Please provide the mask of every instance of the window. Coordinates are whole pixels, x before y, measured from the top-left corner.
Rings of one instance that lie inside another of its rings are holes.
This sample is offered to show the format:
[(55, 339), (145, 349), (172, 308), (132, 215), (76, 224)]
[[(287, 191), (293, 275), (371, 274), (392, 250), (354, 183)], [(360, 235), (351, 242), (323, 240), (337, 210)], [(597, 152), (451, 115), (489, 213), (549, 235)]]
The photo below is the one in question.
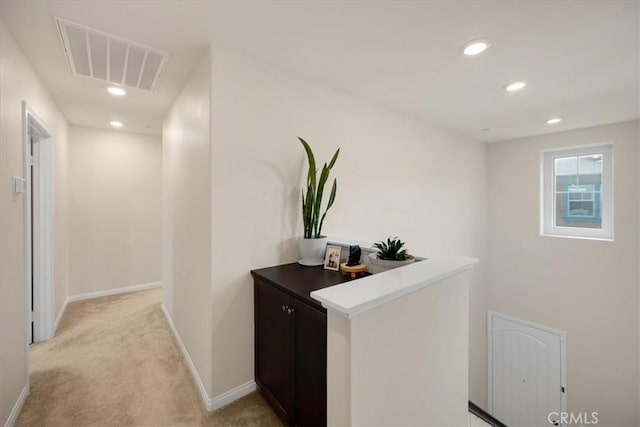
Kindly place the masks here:
[(596, 227), (601, 225), (601, 206), (599, 198), (601, 182), (597, 183), (588, 185), (570, 184), (562, 184), (563, 192), (565, 196), (563, 200), (563, 220), (566, 222), (587, 222), (595, 224)]
[(554, 236), (577, 237), (613, 240), (613, 157), (611, 143), (549, 151), (542, 152), (541, 234)]

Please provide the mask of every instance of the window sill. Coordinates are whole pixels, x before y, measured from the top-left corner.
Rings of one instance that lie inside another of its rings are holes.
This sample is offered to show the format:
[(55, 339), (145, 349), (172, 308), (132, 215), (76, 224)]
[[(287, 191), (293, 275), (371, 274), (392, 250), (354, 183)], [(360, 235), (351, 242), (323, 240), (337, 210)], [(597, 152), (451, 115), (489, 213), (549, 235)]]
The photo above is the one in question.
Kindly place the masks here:
[(576, 236), (556, 234), (541, 233), (540, 236), (543, 237), (564, 238), (569, 239), (571, 239), (592, 240), (610, 242), (614, 242), (615, 240), (612, 236), (611, 238), (603, 237), (596, 237), (580, 236)]

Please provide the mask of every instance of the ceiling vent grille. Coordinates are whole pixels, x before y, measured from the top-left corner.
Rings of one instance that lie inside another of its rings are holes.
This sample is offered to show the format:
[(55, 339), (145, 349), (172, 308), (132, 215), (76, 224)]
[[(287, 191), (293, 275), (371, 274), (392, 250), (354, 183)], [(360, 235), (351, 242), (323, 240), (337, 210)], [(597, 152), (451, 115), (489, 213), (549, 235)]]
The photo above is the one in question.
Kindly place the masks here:
[(56, 18), (58, 28), (69, 68), (72, 74), (96, 79), (116, 84), (140, 89), (148, 91), (153, 91), (170, 55), (166, 52), (64, 20), (60, 18)]

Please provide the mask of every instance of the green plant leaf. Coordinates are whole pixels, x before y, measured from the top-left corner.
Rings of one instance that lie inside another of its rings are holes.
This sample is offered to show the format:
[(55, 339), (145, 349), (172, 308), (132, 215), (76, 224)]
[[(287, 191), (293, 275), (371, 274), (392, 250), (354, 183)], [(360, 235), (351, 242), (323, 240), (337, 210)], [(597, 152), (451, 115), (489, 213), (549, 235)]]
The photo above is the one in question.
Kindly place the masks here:
[(305, 228), (304, 231), (304, 238), (312, 238), (313, 223), (313, 190), (310, 184), (307, 189), (307, 193), (303, 208), (303, 220)]
[(318, 229), (318, 234), (320, 235), (324, 220), (328, 211), (334, 203), (337, 190), (337, 179), (334, 179), (334, 180), (332, 188), (327, 207), (324, 212), (320, 221), (320, 223)]
[(329, 199), (327, 209), (325, 210), (325, 214), (333, 205), (335, 200), (337, 189), (337, 179), (334, 178), (334, 182), (333, 183), (332, 188)]
[[(329, 175), (329, 169), (326, 163), (323, 166), (318, 183), (318, 188), (316, 196), (315, 204), (314, 208), (315, 222), (318, 227), (319, 225), (318, 220), (319, 218), (323, 196), (324, 188)], [(315, 229), (316, 237), (320, 237), (320, 231), (319, 227)]]
[(309, 144), (305, 140), (300, 137), (297, 137), (302, 144), (306, 153), (309, 167), (307, 177), (307, 185), (311, 185), (315, 192), (316, 186), (316, 179), (317, 171), (316, 166), (315, 157), (311, 148)]
[(308, 226), (307, 218), (305, 214), (305, 199), (304, 190), (301, 190), (301, 205), (303, 216), (303, 229), (306, 235), (307, 224)]
[(331, 169), (333, 168), (334, 164), (335, 164), (339, 154), (340, 150), (340, 147), (335, 153), (330, 162), (328, 168)]

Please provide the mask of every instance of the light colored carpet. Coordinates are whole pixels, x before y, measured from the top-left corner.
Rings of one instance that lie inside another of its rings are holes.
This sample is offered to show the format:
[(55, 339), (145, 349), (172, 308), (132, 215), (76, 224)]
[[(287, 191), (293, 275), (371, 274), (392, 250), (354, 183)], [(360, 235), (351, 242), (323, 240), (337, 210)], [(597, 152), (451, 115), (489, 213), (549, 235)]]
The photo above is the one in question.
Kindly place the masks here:
[(76, 302), (68, 305), (55, 337), (50, 341), (31, 345), (31, 392), (17, 421), (18, 426), (180, 426), (205, 425), (228, 426), (281, 426), (280, 421), (257, 392), (215, 412), (207, 413), (198, 396), (160, 307), (161, 291), (157, 289)]

